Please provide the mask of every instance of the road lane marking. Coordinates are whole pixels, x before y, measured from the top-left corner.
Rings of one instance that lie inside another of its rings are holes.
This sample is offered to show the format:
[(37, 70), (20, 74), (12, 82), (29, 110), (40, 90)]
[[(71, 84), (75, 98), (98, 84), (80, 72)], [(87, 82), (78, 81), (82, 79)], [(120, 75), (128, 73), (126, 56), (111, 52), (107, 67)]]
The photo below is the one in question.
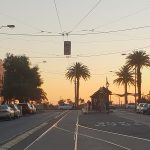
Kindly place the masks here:
[(79, 110), (77, 114), (77, 119), (75, 132), (74, 136), (75, 142), (74, 146), (74, 150), (77, 150), (78, 138), (78, 134), (79, 120)]
[(63, 112), (55, 117), (55, 119), (56, 119), (65, 113), (69, 111), (67, 110)]
[(63, 131), (66, 132), (73, 134), (75, 133), (71, 131), (57, 126), (55, 126), (55, 128)]
[[(98, 138), (84, 134), (77, 133), (79, 134), (77, 135), (79, 135), (89, 138), (100, 141), (113, 145), (127, 150), (131, 150), (131, 149), (117, 144), (103, 139), (99, 138)], [(63, 128), (58, 127), (55, 127), (55, 128), (63, 131), (71, 134), (75, 134), (71, 131)]]
[(117, 144), (106, 140), (104, 140), (100, 138), (98, 138), (84, 134), (80, 134), (79, 132), (79, 135), (89, 138), (100, 141), (110, 144), (116, 146), (120, 148), (122, 148), (126, 150), (131, 150), (131, 149)]
[[(13, 140), (19, 136), (20, 136), (33, 129), (36, 128), (36, 127), (41, 125), (42, 123), (43, 122), (38, 122), (40, 123), (30, 128), (28, 128), (25, 130), (15, 135), (14, 135), (6, 140), (0, 141), (0, 144), (1, 146)], [(45, 123), (49, 122), (51, 119), (51, 118), (55, 117), (53, 118), (57, 118), (62, 115), (66, 112), (68, 111), (63, 111), (65, 112), (54, 112), (48, 117), (51, 117), (47, 119), (47, 117), (44, 121), (43, 119), (44, 123)], [(44, 115), (45, 115), (45, 113), (41, 114)], [(20, 142), (19, 140), (18, 143)], [(38, 113), (37, 115), (39, 115)]]
[(100, 132), (111, 134), (122, 136), (136, 139), (145, 141), (150, 142), (150, 140), (149, 139), (141, 138), (133, 136), (122, 134), (114, 132), (113, 132), (102, 130), (97, 129), (84, 126), (83, 126), (79, 124), (78, 126), (84, 128), (95, 131)]
[(48, 129), (42, 134), (37, 138), (23, 150), (28, 150), (34, 143), (38, 141), (42, 138), (50, 131), (55, 127), (56, 127), (59, 122), (67, 116), (70, 112), (69, 110), (68, 112), (55, 123)]
[[(144, 121), (138, 121), (136, 120), (142, 117), (139, 115), (139, 118), (136, 119), (130, 118), (123, 116), (118, 115), (119, 117), (127, 119), (133, 121), (137, 123), (141, 123), (141, 124), (150, 126), (150, 124), (145, 122), (146, 121), (142, 122)], [(118, 114), (125, 115), (123, 113), (119, 112), (118, 113)], [(130, 113), (128, 114), (133, 114), (131, 113)], [(117, 115), (117, 114), (116, 113), (116, 115)]]
[(111, 126), (115, 127), (119, 125), (127, 127), (134, 125), (138, 126), (141, 125), (143, 125), (136, 122), (135, 123), (121, 122), (96, 122), (95, 126), (99, 127), (100, 126), (104, 127), (107, 126)]
[(1, 148), (5, 150), (9, 149), (13, 146), (20, 142), (26, 138), (30, 135), (34, 133), (35, 132), (48, 124), (46, 121), (44, 124), (43, 122), (40, 126), (36, 127), (35, 128), (30, 130), (19, 136), (18, 136), (12, 140), (5, 144), (0, 147)]
[[(27, 131), (21, 134), (10, 139), (9, 142), (6, 143), (1, 146), (0, 145), (0, 150), (2, 149), (6, 150), (10, 148), (18, 143), (22, 141), (29, 136), (35, 132), (48, 124), (49, 119), (48, 118), (45, 122), (31, 129), (30, 129)], [(54, 118), (57, 118), (59, 117), (68, 111), (65, 111), (59, 114)], [(54, 115), (53, 113), (52, 117)]]

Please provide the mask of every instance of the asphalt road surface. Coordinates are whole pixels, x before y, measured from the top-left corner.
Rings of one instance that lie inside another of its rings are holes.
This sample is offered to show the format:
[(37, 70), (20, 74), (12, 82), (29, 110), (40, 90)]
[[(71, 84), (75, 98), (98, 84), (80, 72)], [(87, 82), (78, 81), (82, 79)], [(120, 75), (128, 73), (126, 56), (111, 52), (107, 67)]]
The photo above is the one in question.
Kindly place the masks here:
[[(73, 110), (71, 111), (65, 111), (57, 117), (52, 121), (44, 122), (48, 124), (43, 125), (42, 129), (37, 130), (34, 132), (30, 132), (29, 136), (22, 134), (17, 140), (17, 138), (1, 146), (1, 149), (20, 150), (150, 150), (150, 116), (142, 116), (138, 114), (131, 113), (125, 112), (115, 112), (108, 114), (102, 113), (98, 113), (82, 114), (82, 112), (78, 110)], [(16, 144), (9, 148), (10, 143), (16, 143)], [(15, 142), (22, 138), (19, 142)]]
[(25, 132), (40, 125), (45, 122), (51, 120), (62, 113), (62, 111), (54, 110), (47, 110), (45, 111), (39, 112), (35, 114), (31, 115), (26, 115), (18, 119), (12, 120), (0, 120), (0, 146), (3, 142), (4, 143), (16, 136)]

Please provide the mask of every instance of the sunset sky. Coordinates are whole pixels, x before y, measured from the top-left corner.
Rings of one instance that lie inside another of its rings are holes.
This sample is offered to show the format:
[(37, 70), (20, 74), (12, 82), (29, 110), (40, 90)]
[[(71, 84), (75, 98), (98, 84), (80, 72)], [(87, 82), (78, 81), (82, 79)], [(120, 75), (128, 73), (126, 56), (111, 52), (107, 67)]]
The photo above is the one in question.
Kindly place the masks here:
[[(106, 78), (107, 77), (110, 84), (109, 89), (114, 93), (118, 93), (122, 94), (124, 91), (124, 87), (113, 85), (113, 81), (116, 77), (113, 72), (117, 71), (125, 64), (126, 60), (125, 61), (126, 56), (120, 54), (127, 54), (132, 53), (133, 50), (145, 50), (147, 54), (150, 54), (150, 1), (148, 0), (0, 0), (0, 26), (11, 24), (15, 25), (15, 29), (3, 28), (0, 29), (0, 58), (4, 59), (7, 52), (12, 53), (15, 55), (25, 55), (30, 58), (31, 63), (34, 65), (39, 65), (40, 70), (44, 83), (42, 87), (45, 91), (50, 102), (56, 104), (61, 97), (65, 99), (69, 98), (74, 100), (74, 84), (69, 81), (65, 78), (65, 74), (68, 67), (72, 65), (76, 62), (81, 62), (89, 68), (91, 73), (91, 78), (86, 82), (81, 79), (80, 88), (80, 97), (86, 100), (90, 99), (90, 95), (91, 95), (102, 86), (105, 86)], [(150, 70), (146, 68), (142, 68), (142, 94), (148, 94), (150, 90), (150, 84), (149, 80), (150, 76)], [(69, 40), (72, 44), (71, 56), (67, 59), (64, 55), (63, 44), (64, 40)], [(112, 99), (114, 103), (118, 103), (118, 97), (114, 96)], [(134, 87), (129, 87), (127, 92), (134, 92)], [(130, 97), (129, 102), (135, 99), (134, 97)], [(61, 36), (63, 32), (65, 36)], [(67, 37), (66, 33), (70, 33)], [(46, 61), (46, 64), (41, 62)]]

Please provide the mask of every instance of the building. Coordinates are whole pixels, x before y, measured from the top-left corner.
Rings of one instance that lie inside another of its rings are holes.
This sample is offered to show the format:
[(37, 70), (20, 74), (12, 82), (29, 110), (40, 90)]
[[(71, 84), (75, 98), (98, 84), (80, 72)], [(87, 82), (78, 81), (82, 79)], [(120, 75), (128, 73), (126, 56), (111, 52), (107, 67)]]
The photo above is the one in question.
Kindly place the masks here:
[(109, 106), (109, 100), (110, 102), (109, 98), (112, 92), (108, 90), (108, 88), (103, 87), (99, 87), (101, 88), (94, 93), (94, 94), (90, 96), (91, 98), (92, 111), (93, 110), (99, 111), (101, 112), (106, 111)]
[(1, 104), (3, 100), (2, 93), (3, 82), (4, 78), (4, 73), (3, 62), (0, 58), (0, 104)]

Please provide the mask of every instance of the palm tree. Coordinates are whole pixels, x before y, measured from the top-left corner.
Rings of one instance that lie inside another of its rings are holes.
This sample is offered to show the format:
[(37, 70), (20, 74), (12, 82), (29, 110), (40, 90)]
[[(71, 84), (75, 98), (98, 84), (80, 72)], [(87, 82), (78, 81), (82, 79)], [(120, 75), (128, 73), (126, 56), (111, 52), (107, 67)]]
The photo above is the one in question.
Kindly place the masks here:
[(124, 85), (124, 86), (125, 92), (124, 90), (125, 94), (124, 92), (125, 98), (125, 104), (129, 103), (128, 102), (127, 96), (128, 94), (127, 90), (127, 86), (131, 84), (133, 85), (134, 84), (133, 73), (129, 68), (128, 66), (124, 66), (120, 68), (118, 72), (116, 72), (116, 75), (119, 77), (117, 78), (112, 82), (118, 84), (118, 85), (122, 85), (120, 84)]
[[(141, 98), (141, 87), (142, 75), (141, 70), (144, 66), (146, 67), (150, 67), (150, 59), (149, 55), (146, 54), (146, 52), (141, 50), (142, 51), (133, 51), (133, 53), (128, 55), (126, 58), (127, 60), (126, 64), (130, 67), (133, 68), (134, 66), (135, 72), (135, 87), (136, 89), (136, 85), (137, 83), (138, 93), (138, 100), (142, 99)], [(136, 75), (137, 77), (137, 82), (136, 79)]]
[(90, 73), (88, 67), (79, 62), (76, 62), (75, 64), (71, 66), (67, 69), (66, 78), (72, 81), (73, 81), (74, 78), (75, 88), (75, 101), (76, 107), (78, 107), (79, 99), (79, 83), (81, 78), (85, 79), (83, 80), (88, 80), (86, 79), (90, 78)]

